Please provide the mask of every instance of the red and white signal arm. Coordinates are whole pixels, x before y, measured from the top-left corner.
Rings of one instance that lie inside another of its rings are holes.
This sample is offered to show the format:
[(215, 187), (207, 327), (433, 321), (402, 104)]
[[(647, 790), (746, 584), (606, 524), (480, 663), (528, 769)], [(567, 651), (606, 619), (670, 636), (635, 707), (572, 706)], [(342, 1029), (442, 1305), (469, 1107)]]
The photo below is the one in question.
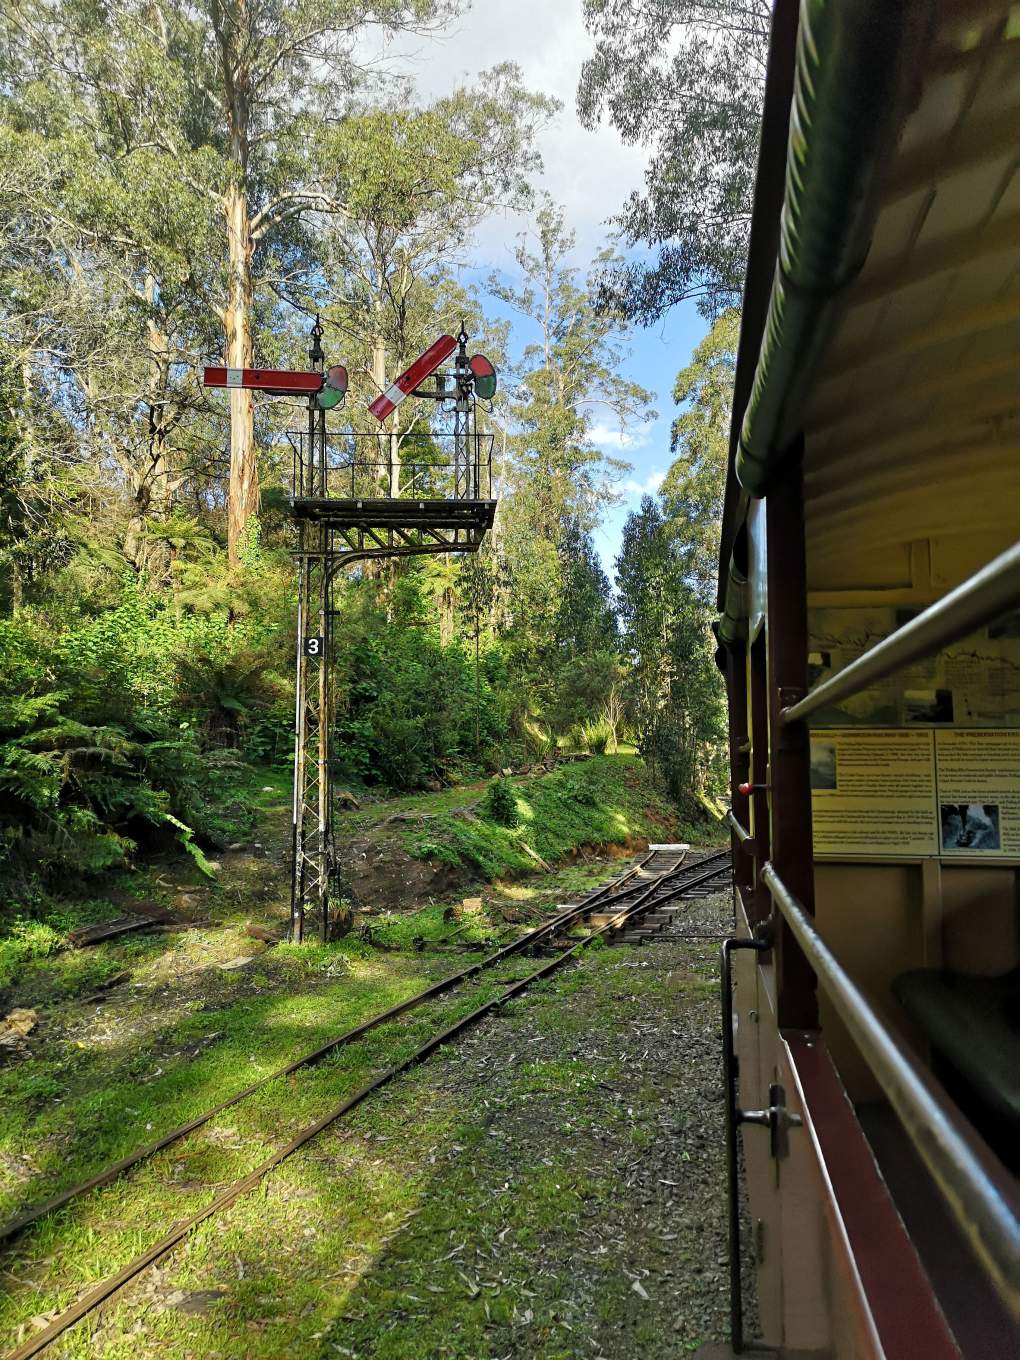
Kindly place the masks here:
[(216, 367), (204, 367), (203, 385), (207, 387), (258, 390), (277, 395), (317, 393), (323, 385), (323, 374), (313, 371), (295, 371)]
[(382, 393), (368, 406), (368, 411), (380, 421), (385, 420), (416, 387), (454, 353), (457, 347), (457, 340), (449, 335), (443, 335)]

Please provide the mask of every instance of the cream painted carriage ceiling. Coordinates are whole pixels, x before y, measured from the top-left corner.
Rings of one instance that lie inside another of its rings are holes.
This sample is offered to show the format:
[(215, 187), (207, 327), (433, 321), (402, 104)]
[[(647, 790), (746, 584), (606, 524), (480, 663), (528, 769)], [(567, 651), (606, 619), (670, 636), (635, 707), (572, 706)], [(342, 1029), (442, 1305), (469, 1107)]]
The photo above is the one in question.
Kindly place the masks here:
[(952, 550), (953, 541), (967, 539), (981, 562), (1020, 536), (1020, 5), (944, 3), (919, 96), (884, 178), (879, 217), (865, 267), (850, 290), (818, 377), (805, 422), (805, 489), (810, 578), (815, 589), (838, 577), (894, 586), (909, 560), (908, 544), (930, 540), (933, 565), (941, 550), (945, 579), (961, 575), (951, 564), (975, 555)]

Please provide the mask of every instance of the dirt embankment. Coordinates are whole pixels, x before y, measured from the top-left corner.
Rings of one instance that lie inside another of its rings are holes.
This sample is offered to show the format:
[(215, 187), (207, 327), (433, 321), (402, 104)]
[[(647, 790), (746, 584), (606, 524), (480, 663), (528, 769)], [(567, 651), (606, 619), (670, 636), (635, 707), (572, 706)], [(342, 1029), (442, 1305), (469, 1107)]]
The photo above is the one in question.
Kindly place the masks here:
[(342, 852), (342, 862), (351, 899), (357, 911), (368, 914), (383, 910), (411, 910), (424, 904), (430, 899), (448, 896), (471, 879), (471, 875), (464, 867), (418, 859), (412, 856), (393, 838), (375, 839), (364, 837), (351, 842)]
[[(478, 870), (468, 865), (453, 866), (442, 862), (415, 858), (395, 839), (377, 839), (363, 837), (349, 843), (344, 849), (342, 859), (347, 881), (347, 889), (356, 911), (368, 915), (383, 911), (411, 911), (426, 905), (429, 901), (451, 896), (479, 880)], [(645, 849), (647, 841), (639, 837), (608, 845), (585, 845), (576, 847), (562, 858), (568, 862), (595, 857), (601, 859), (628, 858)], [(542, 865), (535, 862), (530, 872), (541, 870)], [(509, 873), (501, 877), (514, 878), (517, 874)]]
[(512, 880), (595, 855), (634, 854), (650, 842), (704, 839), (712, 831), (707, 822), (700, 830), (686, 826), (640, 760), (631, 756), (605, 756), (508, 781), (501, 792), (504, 807), (490, 806), (487, 784), (467, 786), (360, 807), (340, 816), (334, 829), (346, 881), (344, 893), (359, 911), (405, 910), (453, 893), (471, 882)]

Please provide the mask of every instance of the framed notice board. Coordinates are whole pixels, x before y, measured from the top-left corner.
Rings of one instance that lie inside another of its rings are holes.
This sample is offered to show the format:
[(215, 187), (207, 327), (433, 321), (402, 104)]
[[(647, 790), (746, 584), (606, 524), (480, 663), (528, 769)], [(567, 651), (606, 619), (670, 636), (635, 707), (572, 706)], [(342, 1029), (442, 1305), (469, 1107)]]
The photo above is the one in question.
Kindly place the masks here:
[(832, 727), (811, 732), (812, 811), (815, 855), (839, 857), (958, 857), (994, 861), (1020, 858), (1020, 728), (894, 728)]

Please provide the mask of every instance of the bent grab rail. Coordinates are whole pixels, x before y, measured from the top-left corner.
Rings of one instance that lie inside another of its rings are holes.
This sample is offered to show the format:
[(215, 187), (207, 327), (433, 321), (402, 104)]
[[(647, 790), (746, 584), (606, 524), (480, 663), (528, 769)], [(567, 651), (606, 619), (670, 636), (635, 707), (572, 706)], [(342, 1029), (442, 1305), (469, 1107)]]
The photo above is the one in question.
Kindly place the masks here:
[(969, 578), (837, 673), (817, 686), (798, 702), (781, 710), (781, 721), (787, 723), (802, 720), (823, 707), (851, 696), (918, 659), (931, 654), (967, 635), (1020, 602), (1020, 542), (1017, 542)]
[(728, 811), (725, 818), (726, 823), (734, 834), (743, 851), (749, 854), (753, 854), (755, 850), (755, 841), (751, 833), (741, 824), (732, 811)]
[(959, 1117), (947, 1107), (938, 1087), (887, 1028), (820, 935), (804, 907), (785, 886), (771, 863), (763, 867), (761, 878), (858, 1049), (882, 1089), (942, 1195), (950, 1211), (1010, 1311), (1020, 1319), (1020, 1220), (1015, 1209), (1016, 1194), (976, 1153)]

